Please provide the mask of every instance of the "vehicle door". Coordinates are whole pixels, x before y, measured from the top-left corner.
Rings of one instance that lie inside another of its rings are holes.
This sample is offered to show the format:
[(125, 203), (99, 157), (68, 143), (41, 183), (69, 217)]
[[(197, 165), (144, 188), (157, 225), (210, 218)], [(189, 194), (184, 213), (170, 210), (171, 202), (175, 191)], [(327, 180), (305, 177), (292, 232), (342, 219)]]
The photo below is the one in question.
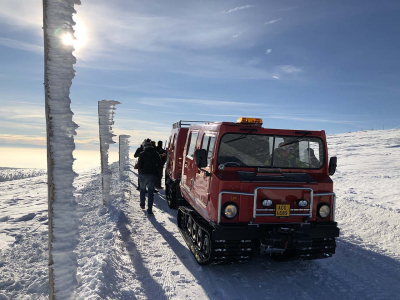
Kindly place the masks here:
[(195, 166), (194, 175), (195, 173), (194, 182), (194, 188), (196, 200), (205, 206), (209, 200), (209, 192), (211, 176), (210, 175), (212, 171), (211, 169), (215, 139), (215, 135), (209, 133), (205, 133), (202, 138), (201, 149), (206, 150), (207, 154), (207, 166), (201, 170)]
[(193, 131), (189, 133), (187, 141), (185, 150), (184, 151), (184, 163), (182, 173), (182, 180), (186, 189), (187, 189), (189, 193), (192, 190), (194, 181), (193, 174), (194, 169), (195, 165), (194, 154), (196, 143), (198, 135), (198, 131)]
[(174, 158), (174, 154), (175, 148), (174, 144), (176, 133), (172, 134), (171, 134), (168, 146), (167, 156), (166, 167), (167, 172), (170, 177), (173, 178), (172, 173), (173, 175)]

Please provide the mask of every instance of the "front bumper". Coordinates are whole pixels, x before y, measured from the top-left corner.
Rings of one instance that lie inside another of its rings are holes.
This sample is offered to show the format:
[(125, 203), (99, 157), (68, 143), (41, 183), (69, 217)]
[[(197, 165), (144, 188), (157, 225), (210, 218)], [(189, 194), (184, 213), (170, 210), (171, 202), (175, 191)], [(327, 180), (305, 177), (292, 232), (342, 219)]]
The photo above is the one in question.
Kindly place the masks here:
[(301, 240), (308, 239), (334, 238), (339, 236), (339, 229), (336, 222), (309, 222), (311, 223), (291, 224), (260, 224), (244, 225), (232, 224), (216, 225), (213, 230), (211, 239), (214, 240), (262, 240), (261, 241), (274, 239), (279, 240), (285, 239), (289, 236), (293, 239)]

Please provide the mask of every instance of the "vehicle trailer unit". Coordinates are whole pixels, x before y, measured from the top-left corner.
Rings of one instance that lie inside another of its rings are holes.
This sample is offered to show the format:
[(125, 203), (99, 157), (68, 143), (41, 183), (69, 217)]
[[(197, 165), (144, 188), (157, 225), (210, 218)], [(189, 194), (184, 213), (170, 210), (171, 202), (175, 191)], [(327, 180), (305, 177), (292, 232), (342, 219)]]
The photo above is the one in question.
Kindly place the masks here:
[(175, 195), (175, 205), (179, 206), (177, 220), (180, 231), (199, 264), (246, 261), (259, 252), (272, 255), (275, 259), (314, 259), (331, 257), (335, 252), (336, 245), (335, 238), (339, 236), (339, 229), (334, 219), (335, 203), (335, 196), (330, 176), (334, 174), (336, 166), (336, 157), (328, 158), (325, 131), (305, 131), (262, 128), (262, 119), (240, 118), (237, 123), (229, 122), (206, 122), (202, 124), (192, 124), (185, 133), (186, 139), (181, 156), (181, 170), (179, 187), (179, 194)]

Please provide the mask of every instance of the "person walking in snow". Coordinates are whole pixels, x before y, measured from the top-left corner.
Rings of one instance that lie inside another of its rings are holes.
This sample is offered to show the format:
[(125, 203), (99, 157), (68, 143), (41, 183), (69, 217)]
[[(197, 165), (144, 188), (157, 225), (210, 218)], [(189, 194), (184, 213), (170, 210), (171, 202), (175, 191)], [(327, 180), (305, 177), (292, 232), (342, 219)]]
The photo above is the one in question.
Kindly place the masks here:
[[(144, 151), (143, 144), (146, 140), (146, 138), (143, 143), (140, 146), (135, 152), (134, 157), (137, 158), (138, 158), (140, 154)], [(140, 190), (140, 171), (138, 168), (138, 179), (137, 190)]]
[(156, 178), (158, 174), (158, 169), (161, 162), (160, 156), (152, 145), (149, 139), (144, 142), (143, 147), (144, 151), (139, 155), (138, 165), (138, 169), (140, 172), (139, 178), (140, 184), (140, 207), (145, 210), (145, 201), (146, 187), (148, 190), (148, 207), (147, 211), (148, 215), (153, 215), (152, 209), (154, 197), (154, 187), (156, 182)]
[(158, 143), (156, 149), (157, 152), (160, 156), (162, 164), (159, 167), (157, 181), (156, 187), (158, 188), (162, 188), (162, 184), (163, 170), (164, 165), (166, 162), (167, 157), (166, 150), (165, 151), (162, 147), (162, 141), (158, 141)]

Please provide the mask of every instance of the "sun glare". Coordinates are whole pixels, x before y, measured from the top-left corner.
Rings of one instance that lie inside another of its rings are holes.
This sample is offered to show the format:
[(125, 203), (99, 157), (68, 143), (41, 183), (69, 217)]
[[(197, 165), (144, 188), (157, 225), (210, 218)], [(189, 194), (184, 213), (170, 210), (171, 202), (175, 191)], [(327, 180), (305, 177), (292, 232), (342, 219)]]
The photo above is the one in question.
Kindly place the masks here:
[(70, 45), (74, 44), (74, 40), (71, 34), (69, 33), (65, 34), (62, 37), (62, 42), (66, 45)]
[(82, 20), (75, 15), (74, 20), (76, 24), (73, 28), (74, 28), (74, 37), (72, 34), (68, 33), (65, 34), (61, 37), (63, 44), (68, 45), (73, 45), (75, 50), (76, 51), (77, 51), (83, 47), (86, 43), (86, 27)]

